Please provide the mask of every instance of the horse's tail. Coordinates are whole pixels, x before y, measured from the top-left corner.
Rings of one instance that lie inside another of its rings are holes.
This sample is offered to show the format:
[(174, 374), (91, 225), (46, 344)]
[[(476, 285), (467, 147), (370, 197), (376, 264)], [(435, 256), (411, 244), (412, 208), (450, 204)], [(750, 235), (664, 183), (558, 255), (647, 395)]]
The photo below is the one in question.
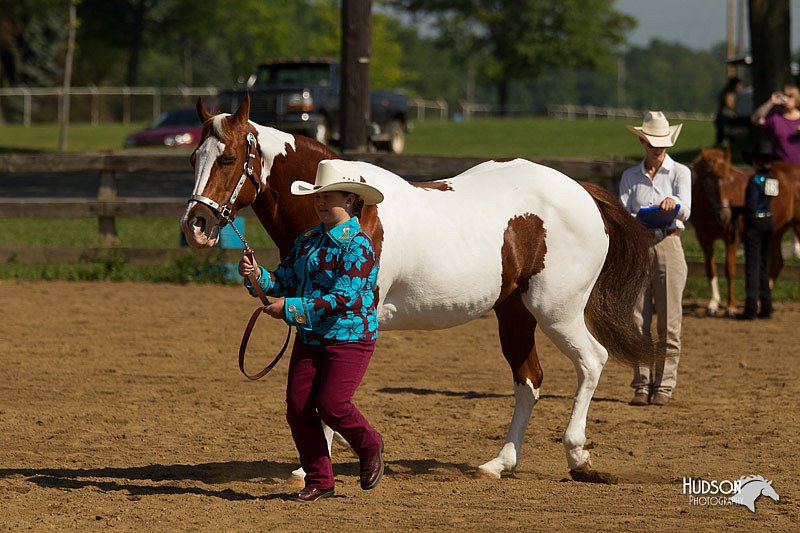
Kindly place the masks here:
[(586, 318), (595, 337), (608, 351), (611, 356), (630, 365), (652, 360), (654, 356), (653, 344), (642, 334), (634, 319), (634, 310), (641, 293), (651, 276), (651, 261), (649, 257), (649, 237), (643, 228), (623, 207), (620, 201), (599, 185), (580, 182), (594, 199), (601, 213), (609, 239), (609, 249), (601, 272), (589, 298), (586, 309)]

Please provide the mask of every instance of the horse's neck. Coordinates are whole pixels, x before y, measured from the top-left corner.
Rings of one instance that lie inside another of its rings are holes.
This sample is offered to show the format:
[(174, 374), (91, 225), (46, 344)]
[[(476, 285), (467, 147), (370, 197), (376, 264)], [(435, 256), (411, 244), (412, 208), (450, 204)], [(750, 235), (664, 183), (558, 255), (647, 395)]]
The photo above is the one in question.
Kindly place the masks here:
[(744, 172), (734, 168), (731, 168), (731, 178), (728, 183), (728, 187), (731, 204), (731, 206), (736, 207), (744, 206), (744, 201), (745, 191), (748, 182), (752, 175), (752, 173)]
[(291, 194), (291, 183), (298, 180), (314, 184), (318, 162), (323, 159), (336, 157), (335, 154), (322, 145), (304, 137), (296, 136), (294, 150), (289, 150), (284, 154), (274, 157), (267, 179), (267, 185), (252, 205), (253, 210), (281, 253), (282, 258), (289, 252), (297, 235), (303, 231), (318, 224), (319, 220), (314, 211), (313, 205), (308, 197), (298, 197)]
[(762, 492), (764, 488), (764, 483), (757, 481), (745, 484), (741, 489), (740, 495), (746, 496), (752, 500), (756, 499)]
[(294, 239), (298, 232), (294, 232), (293, 226), (287, 225), (284, 220), (280, 215), (278, 207), (274, 202), (267, 202), (260, 198), (251, 205), (254, 212), (274, 243), (278, 247), (281, 257), (285, 257), (291, 248)]

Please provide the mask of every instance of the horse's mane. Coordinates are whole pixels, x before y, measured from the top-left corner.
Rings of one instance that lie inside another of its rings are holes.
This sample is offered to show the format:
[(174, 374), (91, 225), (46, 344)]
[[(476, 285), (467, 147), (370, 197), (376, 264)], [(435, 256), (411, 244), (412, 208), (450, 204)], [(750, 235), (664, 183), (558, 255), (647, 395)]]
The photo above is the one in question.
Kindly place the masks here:
[(754, 481), (760, 481), (768, 483), (770, 482), (763, 477), (764, 476), (758, 475), (749, 475), (751, 476), (747, 476), (740, 478), (740, 482), (742, 487), (747, 484)]
[(232, 115), (227, 113), (223, 113), (215, 116), (211, 119), (211, 129), (213, 134), (222, 142), (227, 141), (229, 134), (228, 125), (229, 121), (224, 119)]
[(299, 152), (302, 146), (304, 146), (313, 153), (318, 153), (321, 159), (339, 159), (338, 155), (325, 145), (311, 138), (303, 136), (297, 135), (295, 137), (296, 147)]
[(700, 152), (694, 159), (692, 163), (694, 169), (697, 174), (702, 174), (711, 173), (719, 177), (727, 176), (731, 169), (731, 160), (729, 150), (724, 150), (716, 148), (701, 148)]

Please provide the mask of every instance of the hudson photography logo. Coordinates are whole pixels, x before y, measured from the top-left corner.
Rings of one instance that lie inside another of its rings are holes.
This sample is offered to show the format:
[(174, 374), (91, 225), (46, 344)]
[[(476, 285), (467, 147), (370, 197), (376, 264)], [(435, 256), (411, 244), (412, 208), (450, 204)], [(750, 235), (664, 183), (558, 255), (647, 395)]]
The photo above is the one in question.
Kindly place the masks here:
[(762, 495), (778, 501), (780, 497), (772, 486), (772, 481), (765, 479), (759, 475), (741, 477), (737, 480), (711, 480), (692, 478), (682, 478), (682, 493), (688, 496), (689, 505), (719, 506), (740, 505), (747, 507), (751, 512), (755, 512), (755, 502)]

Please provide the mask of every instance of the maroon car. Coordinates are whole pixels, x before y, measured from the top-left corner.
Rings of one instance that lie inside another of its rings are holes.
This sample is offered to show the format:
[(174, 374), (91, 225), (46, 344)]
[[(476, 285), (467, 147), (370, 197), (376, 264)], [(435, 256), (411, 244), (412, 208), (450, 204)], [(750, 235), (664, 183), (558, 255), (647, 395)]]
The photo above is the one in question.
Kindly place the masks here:
[(158, 117), (144, 130), (129, 135), (125, 141), (125, 147), (142, 146), (195, 146), (200, 138), (202, 124), (194, 107), (171, 109), (164, 112)]

